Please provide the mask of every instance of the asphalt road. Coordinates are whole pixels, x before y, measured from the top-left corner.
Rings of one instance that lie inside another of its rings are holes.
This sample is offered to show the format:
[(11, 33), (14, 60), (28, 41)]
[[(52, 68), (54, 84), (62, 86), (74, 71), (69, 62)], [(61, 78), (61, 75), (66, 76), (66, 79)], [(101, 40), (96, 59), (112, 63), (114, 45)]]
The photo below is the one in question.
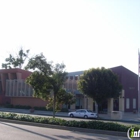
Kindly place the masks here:
[(78, 132), (63, 130), (54, 129), (31, 126), (26, 125), (22, 125), (10, 123), (0, 122), (0, 140), (67, 140), (65, 139), (70, 140), (128, 140), (128, 138), (126, 137), (118, 137), (106, 135), (97, 134), (85, 133), (81, 132), (83, 133)]

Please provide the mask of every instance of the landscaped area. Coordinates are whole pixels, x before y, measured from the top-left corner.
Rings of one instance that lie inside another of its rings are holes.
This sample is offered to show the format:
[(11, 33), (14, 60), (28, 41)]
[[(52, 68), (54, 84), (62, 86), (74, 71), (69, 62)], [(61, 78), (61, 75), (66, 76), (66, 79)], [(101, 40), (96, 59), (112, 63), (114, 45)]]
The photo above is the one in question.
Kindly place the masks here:
[[(67, 120), (56, 118), (37, 117), (37, 116), (24, 115), (13, 113), (6, 113), (0, 112), (0, 118), (4, 119), (8, 119), (22, 121), (31, 122), (47, 124), (57, 125), (64, 126), (72, 127), (85, 128), (91, 129), (106, 130), (122, 132), (127, 132), (128, 130), (132, 125), (124, 125), (112, 122), (105, 122), (97, 120), (89, 121), (79, 121), (71, 120)], [(140, 126), (136, 125), (133, 125), (134, 128), (135, 126), (135, 130), (139, 130), (140, 128)]]

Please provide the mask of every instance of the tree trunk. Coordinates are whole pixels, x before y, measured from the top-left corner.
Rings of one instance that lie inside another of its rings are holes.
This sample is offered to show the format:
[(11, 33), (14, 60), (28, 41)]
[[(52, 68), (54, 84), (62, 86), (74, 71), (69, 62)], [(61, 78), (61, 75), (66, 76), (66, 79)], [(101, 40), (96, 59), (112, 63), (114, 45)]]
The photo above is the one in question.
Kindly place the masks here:
[(53, 118), (55, 118), (55, 109), (56, 99), (56, 95), (54, 93), (54, 97), (53, 106)]

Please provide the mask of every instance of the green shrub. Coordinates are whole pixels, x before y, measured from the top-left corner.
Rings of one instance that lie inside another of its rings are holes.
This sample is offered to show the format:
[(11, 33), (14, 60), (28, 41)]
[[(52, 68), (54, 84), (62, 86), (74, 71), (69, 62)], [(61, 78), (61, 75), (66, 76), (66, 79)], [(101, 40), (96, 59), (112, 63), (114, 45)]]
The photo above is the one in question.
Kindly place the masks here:
[(47, 110), (46, 107), (34, 107), (35, 110), (39, 110), (46, 111)]
[(14, 108), (21, 109), (30, 109), (31, 107), (32, 106), (24, 105), (15, 105)]
[[(27, 115), (23, 115), (12, 113), (8, 113), (0, 112), (0, 118), (11, 119), (23, 121), (33, 122), (47, 124), (59, 125), (63, 126), (76, 127), (83, 128), (94, 129), (107, 130), (116, 131), (127, 132), (127, 130), (132, 126), (127, 126), (116, 123), (110, 122), (105, 122), (96, 120), (92, 121), (81, 121), (69, 120), (69, 121), (62, 119), (58, 118), (54, 118), (40, 117)], [(135, 127), (135, 130), (139, 130), (140, 128), (140, 126), (133, 125), (135, 126), (132, 127)]]
[(53, 111), (53, 108), (47, 108), (47, 111)]
[[(9, 108), (23, 109), (30, 109), (31, 107), (32, 106), (26, 105), (15, 105), (9, 104), (5, 104), (4, 107)], [(53, 111), (53, 108), (48, 108), (48, 109), (45, 107), (32, 107), (36, 110), (49, 111)], [(66, 111), (65, 109), (63, 112)]]
[(70, 111), (66, 108), (62, 108), (61, 111), (62, 112), (68, 112)]
[(4, 107), (8, 108), (12, 108), (15, 107), (11, 104), (5, 104)]

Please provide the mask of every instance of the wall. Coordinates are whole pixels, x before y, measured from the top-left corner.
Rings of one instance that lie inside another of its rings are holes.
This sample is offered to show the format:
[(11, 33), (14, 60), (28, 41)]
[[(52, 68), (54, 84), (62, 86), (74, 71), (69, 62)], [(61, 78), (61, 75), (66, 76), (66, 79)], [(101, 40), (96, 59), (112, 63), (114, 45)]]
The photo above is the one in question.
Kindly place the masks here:
[(11, 104), (16, 105), (25, 105), (33, 107), (45, 107), (46, 106), (48, 102), (46, 101), (41, 100), (41, 99), (30, 97), (14, 97), (12, 98), (11, 99)]
[[(122, 66), (113, 68), (112, 67), (112, 71), (118, 74), (119, 75), (119, 79), (123, 86), (124, 92), (124, 111), (127, 112), (132, 112), (134, 111), (132, 110), (137, 110), (138, 108), (138, 78), (137, 74), (134, 73), (126, 68)], [(126, 107), (126, 101), (127, 97), (130, 101), (130, 106), (129, 104), (130, 108), (128, 110)], [(133, 98), (136, 98), (136, 108), (134, 109), (133, 106)]]
[(6, 87), (6, 80), (9, 79), (26, 79), (31, 73), (31, 72), (23, 70), (16, 68), (14, 69), (1, 69), (0, 72), (0, 79), (2, 88), (0, 92), (0, 105), (7, 103), (7, 102), (10, 103), (11, 99), (10, 97), (6, 97), (5, 95)]

